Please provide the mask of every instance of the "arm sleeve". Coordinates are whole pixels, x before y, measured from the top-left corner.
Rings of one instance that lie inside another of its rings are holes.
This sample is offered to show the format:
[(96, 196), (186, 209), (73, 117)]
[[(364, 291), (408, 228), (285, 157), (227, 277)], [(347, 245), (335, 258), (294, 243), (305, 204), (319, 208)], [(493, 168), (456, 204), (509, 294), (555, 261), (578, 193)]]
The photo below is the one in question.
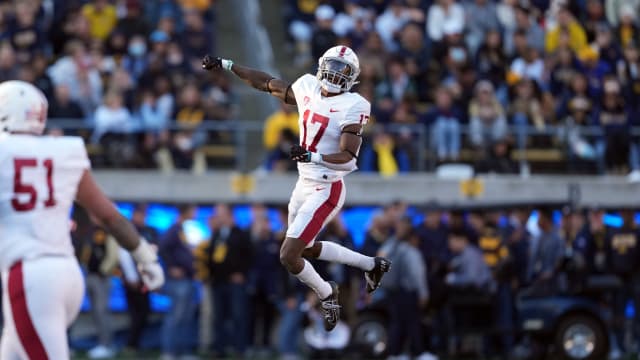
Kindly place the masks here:
[(83, 170), (87, 170), (91, 169), (91, 164), (87, 152), (85, 144), (83, 139), (79, 137), (70, 137), (70, 141), (74, 144), (69, 148), (73, 149), (70, 154), (71, 156), (66, 162), (66, 166), (77, 166)]
[(292, 85), (291, 83), (291, 88), (295, 96), (296, 102), (299, 106), (304, 103), (304, 96), (308, 94), (316, 87), (320, 85), (316, 77), (310, 74), (305, 74), (297, 79)]
[(340, 123), (340, 129), (342, 130), (347, 126), (356, 124), (360, 124), (364, 126), (368, 121), (370, 116), (371, 106), (369, 102), (363, 98), (360, 98), (347, 112), (345, 116)]

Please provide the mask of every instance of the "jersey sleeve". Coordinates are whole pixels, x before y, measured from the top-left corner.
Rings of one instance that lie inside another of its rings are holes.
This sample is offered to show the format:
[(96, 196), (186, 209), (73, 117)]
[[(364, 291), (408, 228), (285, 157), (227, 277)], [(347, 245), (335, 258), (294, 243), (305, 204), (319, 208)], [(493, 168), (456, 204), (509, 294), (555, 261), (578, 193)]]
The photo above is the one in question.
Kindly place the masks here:
[(66, 162), (68, 166), (85, 170), (87, 170), (91, 168), (90, 160), (89, 159), (84, 141), (79, 137), (68, 137), (69, 148), (69, 152), (67, 156)]
[(369, 120), (370, 116), (371, 106), (369, 102), (363, 98), (359, 97), (361, 98), (357, 101), (350, 107), (345, 116), (340, 123), (340, 129), (343, 130), (347, 126), (357, 124), (366, 125)]
[(305, 74), (297, 79), (291, 86), (291, 88), (294, 94), (297, 104), (304, 104), (304, 97), (312, 94), (314, 89), (318, 86), (318, 81), (316, 77), (310, 74)]

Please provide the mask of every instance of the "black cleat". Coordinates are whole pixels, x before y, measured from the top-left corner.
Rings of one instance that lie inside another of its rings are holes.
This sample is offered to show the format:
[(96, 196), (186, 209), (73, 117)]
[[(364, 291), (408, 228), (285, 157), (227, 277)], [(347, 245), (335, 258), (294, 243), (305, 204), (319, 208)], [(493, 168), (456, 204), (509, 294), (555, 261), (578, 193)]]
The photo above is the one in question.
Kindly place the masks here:
[(388, 272), (391, 266), (391, 262), (385, 258), (379, 257), (374, 258), (375, 263), (374, 268), (370, 271), (366, 271), (364, 275), (365, 276), (367, 292), (371, 293), (377, 289), (380, 285), (384, 273)]
[(324, 319), (324, 327), (326, 331), (330, 331), (334, 329), (337, 323), (340, 318), (340, 306), (338, 302), (338, 298), (339, 294), (338, 285), (332, 281), (328, 281), (332, 288), (332, 294), (327, 297), (321, 301), (321, 308), (323, 313)]

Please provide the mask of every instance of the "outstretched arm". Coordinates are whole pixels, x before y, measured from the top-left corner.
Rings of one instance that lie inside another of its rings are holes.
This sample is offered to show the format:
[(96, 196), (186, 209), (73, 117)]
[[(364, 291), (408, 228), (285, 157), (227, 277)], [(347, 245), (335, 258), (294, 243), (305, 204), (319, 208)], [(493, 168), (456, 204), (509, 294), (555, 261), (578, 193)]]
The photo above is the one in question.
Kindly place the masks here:
[(207, 55), (203, 58), (202, 65), (203, 69), (210, 70), (223, 68), (233, 73), (249, 85), (254, 88), (261, 91), (268, 92), (288, 104), (295, 105), (296, 103), (295, 97), (290, 84), (267, 73), (247, 67), (235, 64), (231, 60), (223, 59), (219, 57), (214, 57)]

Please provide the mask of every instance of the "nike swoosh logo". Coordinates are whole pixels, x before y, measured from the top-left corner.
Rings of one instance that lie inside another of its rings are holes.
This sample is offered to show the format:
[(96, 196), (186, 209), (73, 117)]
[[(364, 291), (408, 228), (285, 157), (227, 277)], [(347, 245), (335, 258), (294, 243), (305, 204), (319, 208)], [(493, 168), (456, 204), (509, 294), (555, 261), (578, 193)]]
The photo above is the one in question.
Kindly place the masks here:
[(323, 190), (326, 188), (324, 187), (318, 187), (314, 190), (319, 191)]
[(329, 110), (331, 113), (335, 112), (339, 112), (340, 110), (331, 109)]

